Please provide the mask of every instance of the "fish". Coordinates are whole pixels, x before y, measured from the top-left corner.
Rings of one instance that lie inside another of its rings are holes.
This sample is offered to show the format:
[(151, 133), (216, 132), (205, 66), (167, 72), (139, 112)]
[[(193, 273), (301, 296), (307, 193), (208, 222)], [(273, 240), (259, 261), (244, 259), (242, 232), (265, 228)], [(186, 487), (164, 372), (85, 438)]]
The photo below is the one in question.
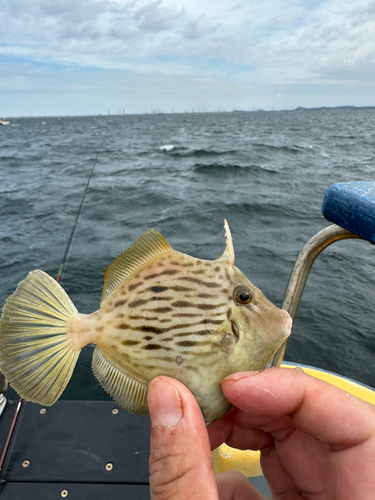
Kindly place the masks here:
[(287, 311), (277, 308), (234, 264), (235, 256), (229, 224), (225, 221), (226, 246), (223, 254), (217, 260), (202, 260), (174, 250), (160, 233), (152, 230), (145, 233), (104, 271), (104, 284), (99, 309), (91, 314), (79, 313), (64, 289), (50, 276), (42, 270), (31, 271), (5, 303), (0, 322), (0, 369), (18, 394), (25, 399), (46, 406), (54, 404), (61, 395), (71, 377), (81, 350), (88, 344), (95, 344), (92, 360), (93, 373), (104, 390), (121, 406), (132, 413), (147, 414), (147, 386), (155, 376), (166, 375), (179, 380), (189, 388), (195, 397), (208, 424), (224, 415), (231, 406), (221, 391), (220, 381), (233, 372), (263, 369), (282, 343), (291, 333), (292, 321)]

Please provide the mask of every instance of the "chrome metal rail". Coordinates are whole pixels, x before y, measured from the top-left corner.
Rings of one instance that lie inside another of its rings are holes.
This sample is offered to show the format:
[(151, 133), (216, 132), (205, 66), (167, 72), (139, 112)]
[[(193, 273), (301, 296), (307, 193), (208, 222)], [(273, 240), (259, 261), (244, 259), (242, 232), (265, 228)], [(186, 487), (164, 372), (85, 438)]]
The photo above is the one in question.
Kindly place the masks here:
[[(345, 239), (364, 239), (359, 236), (339, 226), (334, 224), (320, 231), (308, 241), (300, 253), (295, 263), (283, 298), (282, 309), (287, 310), (294, 321), (307, 279), (312, 266), (315, 260), (323, 250), (334, 242)], [(273, 357), (269, 362), (266, 367), (267, 368), (274, 366), (280, 366), (286, 349), (287, 339), (280, 347)]]

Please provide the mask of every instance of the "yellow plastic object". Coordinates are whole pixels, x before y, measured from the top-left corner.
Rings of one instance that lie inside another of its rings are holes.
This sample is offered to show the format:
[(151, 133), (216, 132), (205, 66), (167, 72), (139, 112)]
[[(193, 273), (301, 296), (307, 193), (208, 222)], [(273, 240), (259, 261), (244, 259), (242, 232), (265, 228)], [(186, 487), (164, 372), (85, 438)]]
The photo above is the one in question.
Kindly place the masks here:
[(221, 446), (215, 449), (212, 453), (212, 460), (214, 473), (216, 474), (230, 470), (235, 470), (239, 471), (247, 477), (262, 476), (262, 470), (260, 464), (260, 451), (242, 450), (235, 449), (223, 444)]
[[(230, 470), (238, 470), (247, 477), (261, 476), (262, 472), (259, 461), (260, 455), (260, 451), (238, 450), (223, 444), (212, 452), (213, 467), (215, 474)], [(375, 405), (375, 389), (370, 388), (355, 381), (336, 374), (312, 367), (298, 364), (283, 363), (281, 366), (285, 368), (294, 368), (298, 366), (302, 368), (304, 372), (317, 378), (325, 381), (340, 388), (345, 391)]]
[(300, 366), (304, 372), (317, 378), (325, 381), (363, 400), (375, 405), (375, 389), (365, 385), (363, 385), (351, 379), (346, 378), (337, 374), (316, 368), (304, 365), (287, 363), (282, 363), (282, 368), (295, 368), (296, 366)]

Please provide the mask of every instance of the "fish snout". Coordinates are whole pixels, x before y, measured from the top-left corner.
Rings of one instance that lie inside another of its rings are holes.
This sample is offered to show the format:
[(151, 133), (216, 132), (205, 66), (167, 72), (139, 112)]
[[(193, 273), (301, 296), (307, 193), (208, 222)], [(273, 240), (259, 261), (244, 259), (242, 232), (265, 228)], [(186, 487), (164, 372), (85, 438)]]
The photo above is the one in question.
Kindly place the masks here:
[(281, 317), (283, 329), (283, 333), (285, 333), (285, 338), (289, 337), (290, 336), (293, 323), (293, 321), (289, 313), (285, 310), (281, 309)]

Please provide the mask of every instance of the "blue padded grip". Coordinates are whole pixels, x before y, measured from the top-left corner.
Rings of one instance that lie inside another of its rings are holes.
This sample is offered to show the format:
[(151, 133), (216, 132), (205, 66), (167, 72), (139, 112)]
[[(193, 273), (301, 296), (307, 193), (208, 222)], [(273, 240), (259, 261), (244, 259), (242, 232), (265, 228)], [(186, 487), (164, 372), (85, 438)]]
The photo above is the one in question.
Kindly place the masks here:
[(369, 182), (359, 182), (337, 183), (330, 186), (326, 191), (322, 206), (322, 213), (326, 219), (360, 236), (365, 239), (375, 243), (375, 181)]

